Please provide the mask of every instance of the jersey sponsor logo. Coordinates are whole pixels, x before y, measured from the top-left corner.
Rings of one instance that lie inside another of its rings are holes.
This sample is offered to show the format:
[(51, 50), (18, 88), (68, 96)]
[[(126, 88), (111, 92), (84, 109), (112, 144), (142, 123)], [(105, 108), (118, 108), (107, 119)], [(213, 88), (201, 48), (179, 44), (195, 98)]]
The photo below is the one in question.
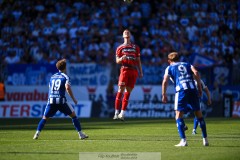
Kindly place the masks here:
[(10, 101), (25, 101), (23, 100), (30, 101), (46, 101), (48, 98), (48, 93), (46, 92), (40, 92), (36, 89), (33, 90), (35, 91), (27, 92), (14, 92), (6, 93), (7, 100)]
[(134, 48), (126, 48), (122, 49), (122, 52), (136, 52), (136, 49)]
[(125, 57), (129, 60), (131, 60), (135, 61), (137, 59), (131, 56), (127, 56)]
[(127, 117), (136, 118), (160, 118), (158, 117), (165, 118), (171, 118), (175, 116), (174, 107), (173, 103), (164, 104), (162, 103), (156, 103), (148, 102), (148, 103), (141, 101), (129, 101), (129, 103), (126, 112), (125, 116)]
[(64, 78), (64, 76), (60, 75), (53, 75), (52, 78)]
[[(46, 102), (31, 101), (27, 102), (23, 102), (19, 101), (15, 102), (5, 101), (7, 102), (0, 102), (0, 118), (38, 118), (42, 117), (43, 114), (46, 106)], [(76, 114), (78, 117), (82, 117), (89, 118), (91, 115), (92, 102), (90, 101), (81, 101), (79, 104), (75, 105), (72, 104), (74, 103), (71, 103), (74, 109)], [(58, 117), (59, 118), (64, 117), (62, 118), (66, 117), (64, 114), (58, 111), (54, 117)]]

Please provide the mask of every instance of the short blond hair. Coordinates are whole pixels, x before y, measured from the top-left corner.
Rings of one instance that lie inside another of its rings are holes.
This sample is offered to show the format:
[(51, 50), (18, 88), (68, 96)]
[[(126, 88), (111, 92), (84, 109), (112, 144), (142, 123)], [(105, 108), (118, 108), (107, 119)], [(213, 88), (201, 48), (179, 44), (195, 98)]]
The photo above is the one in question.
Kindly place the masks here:
[(179, 61), (179, 54), (176, 52), (171, 52), (168, 56), (168, 60), (173, 61), (174, 62)]
[(61, 71), (65, 70), (66, 68), (66, 59), (63, 59), (59, 60), (56, 64), (57, 69)]

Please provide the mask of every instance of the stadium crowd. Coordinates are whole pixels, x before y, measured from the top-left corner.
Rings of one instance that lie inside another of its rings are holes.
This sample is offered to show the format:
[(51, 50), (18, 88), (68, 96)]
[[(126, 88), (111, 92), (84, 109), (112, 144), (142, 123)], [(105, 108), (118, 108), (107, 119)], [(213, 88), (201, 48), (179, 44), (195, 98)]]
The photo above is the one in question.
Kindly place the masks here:
[(123, 42), (121, 35), (123, 29), (127, 28), (132, 32), (133, 36), (132, 41), (140, 46), (142, 55), (141, 59), (143, 64), (160, 65), (167, 62), (165, 58), (168, 53), (175, 50), (181, 53), (186, 60), (196, 53), (207, 57), (215, 61), (216, 64), (226, 64), (240, 65), (240, 42), (238, 38), (240, 35), (240, 0), (203, 0), (199, 1), (195, 0), (136, 0), (130, 4), (123, 3), (123, 0), (112, 1), (108, 0), (96, 0), (92, 1), (84, 0), (48, 0), (44, 1), (38, 0), (29, 1), (21, 0), (0, 0), (0, 26), (1, 30), (0, 45), (0, 58), (1, 64), (26, 63), (55, 63), (58, 59), (63, 57), (68, 59), (73, 63), (84, 63), (92, 62), (99, 63), (114, 62), (116, 47)]

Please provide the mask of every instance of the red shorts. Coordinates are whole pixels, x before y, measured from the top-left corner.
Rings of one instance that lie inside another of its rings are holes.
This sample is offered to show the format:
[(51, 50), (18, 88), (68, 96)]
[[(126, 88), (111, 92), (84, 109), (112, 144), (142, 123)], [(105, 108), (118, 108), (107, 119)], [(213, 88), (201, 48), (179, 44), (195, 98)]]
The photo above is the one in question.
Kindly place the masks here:
[(129, 87), (134, 88), (138, 75), (138, 73), (137, 69), (125, 68), (121, 68), (120, 73), (118, 84), (120, 86), (125, 86)]

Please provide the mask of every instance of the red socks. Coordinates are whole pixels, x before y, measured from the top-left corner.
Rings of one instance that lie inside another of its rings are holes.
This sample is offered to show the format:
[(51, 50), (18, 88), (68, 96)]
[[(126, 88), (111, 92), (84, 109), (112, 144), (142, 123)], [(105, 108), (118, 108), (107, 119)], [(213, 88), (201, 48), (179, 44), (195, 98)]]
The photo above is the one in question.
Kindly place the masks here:
[(130, 96), (130, 92), (125, 92), (124, 95), (123, 99), (122, 110), (124, 110), (125, 111), (127, 107), (129, 98)]
[[(115, 110), (120, 110), (120, 106), (122, 97), (123, 94), (121, 92), (117, 92), (116, 98), (115, 101)], [(124, 95), (122, 103), (122, 110), (126, 110), (128, 103), (129, 98), (130, 96), (130, 92), (125, 92)]]
[(115, 101), (115, 109), (118, 110), (120, 109), (120, 106), (122, 97), (122, 93), (121, 92), (117, 92), (117, 93)]

